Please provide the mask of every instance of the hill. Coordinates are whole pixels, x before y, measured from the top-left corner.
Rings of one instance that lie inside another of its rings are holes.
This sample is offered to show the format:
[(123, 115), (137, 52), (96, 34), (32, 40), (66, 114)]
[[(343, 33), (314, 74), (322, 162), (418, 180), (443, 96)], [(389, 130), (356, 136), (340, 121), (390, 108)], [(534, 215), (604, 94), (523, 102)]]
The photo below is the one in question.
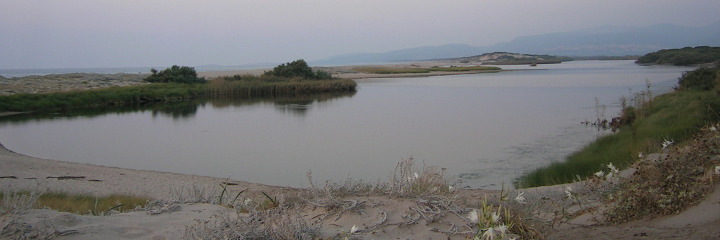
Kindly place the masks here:
[(487, 46), (473, 46), (465, 44), (451, 44), (435, 46), (427, 46), (403, 49), (379, 53), (356, 53), (333, 56), (328, 58), (311, 61), (311, 65), (336, 65), (369, 64), (451, 58), (456, 58), (477, 55), (490, 52), (520, 52), (530, 54), (546, 54), (560, 56), (613, 56), (642, 55), (663, 49), (691, 46), (717, 45), (720, 41), (720, 21), (704, 27), (688, 27), (671, 24), (663, 24), (641, 27), (611, 26), (600, 27), (576, 31), (544, 34), (519, 37), (510, 41)]
[(639, 58), (636, 62), (640, 64), (670, 64), (682, 66), (701, 64), (714, 62), (720, 60), (720, 47), (698, 46), (700, 47), (687, 47), (680, 49), (665, 49), (655, 52), (649, 53)]
[(501, 65), (510, 65), (533, 64), (554, 64), (572, 60), (571, 58), (565, 57), (560, 57), (548, 55), (537, 55), (525, 54), (502, 52), (495, 52), (491, 53), (487, 53), (480, 55), (450, 59), (451, 60), (466, 63)]

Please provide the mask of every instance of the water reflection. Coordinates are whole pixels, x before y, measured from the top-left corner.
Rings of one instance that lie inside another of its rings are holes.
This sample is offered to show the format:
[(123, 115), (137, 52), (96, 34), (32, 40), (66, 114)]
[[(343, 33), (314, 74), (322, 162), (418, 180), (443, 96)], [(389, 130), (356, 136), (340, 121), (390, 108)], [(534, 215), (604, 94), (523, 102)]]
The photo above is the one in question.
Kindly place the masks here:
[(112, 114), (118, 115), (143, 112), (147, 111), (151, 112), (152, 118), (167, 117), (176, 120), (181, 120), (195, 117), (199, 109), (204, 108), (208, 105), (214, 108), (221, 109), (225, 108), (249, 106), (266, 103), (273, 103), (278, 111), (291, 114), (300, 117), (305, 116), (310, 109), (313, 103), (318, 103), (329, 102), (334, 99), (343, 98), (349, 98), (355, 95), (354, 91), (353, 93), (331, 93), (285, 96), (281, 97), (255, 98), (226, 98), (198, 99), (186, 101), (159, 103), (147, 103), (135, 105), (114, 106), (106, 108), (76, 109), (62, 112), (46, 113), (29, 113), (5, 116), (0, 118), (0, 125), (17, 123), (38, 122), (61, 118), (69, 120), (80, 118), (89, 119)]

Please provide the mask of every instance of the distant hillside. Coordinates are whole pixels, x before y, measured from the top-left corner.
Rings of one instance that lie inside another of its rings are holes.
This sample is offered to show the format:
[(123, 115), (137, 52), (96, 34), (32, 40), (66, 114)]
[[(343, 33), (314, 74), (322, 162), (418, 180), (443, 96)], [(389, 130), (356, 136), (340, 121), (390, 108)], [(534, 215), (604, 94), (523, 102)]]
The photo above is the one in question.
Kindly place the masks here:
[(472, 56), (490, 52), (519, 52), (529, 54), (546, 54), (558, 56), (613, 56), (642, 55), (663, 49), (680, 48), (687, 46), (717, 46), (720, 42), (720, 21), (707, 26), (697, 28), (680, 26), (671, 24), (661, 24), (643, 27), (608, 26), (570, 32), (545, 34), (520, 37), (510, 41), (487, 46), (476, 47), (464, 44), (454, 44), (411, 48), (379, 53), (355, 53), (336, 56), (314, 61), (310, 61), (312, 65), (336, 65), (365, 64), (452, 58)]
[(491, 53), (487, 53), (480, 55), (452, 59), (450, 60), (458, 61), (463, 63), (478, 64), (507, 65), (536, 64), (554, 64), (572, 60), (571, 58), (546, 55), (536, 55), (501, 52), (495, 52)]
[(647, 54), (639, 58), (636, 62), (640, 64), (671, 64), (681, 66), (694, 65), (698, 64), (711, 63), (720, 60), (720, 47), (698, 46), (700, 47), (687, 47), (680, 49), (665, 49)]

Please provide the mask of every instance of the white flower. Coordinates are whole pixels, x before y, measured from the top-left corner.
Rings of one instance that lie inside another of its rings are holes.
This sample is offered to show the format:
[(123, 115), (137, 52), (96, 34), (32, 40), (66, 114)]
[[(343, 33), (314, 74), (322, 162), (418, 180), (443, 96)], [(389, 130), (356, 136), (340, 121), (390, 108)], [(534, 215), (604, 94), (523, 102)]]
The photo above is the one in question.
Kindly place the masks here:
[(609, 172), (606, 176), (606, 181), (612, 181), (613, 177), (613, 172)]
[(483, 235), (483, 239), (489, 240), (493, 240), (495, 239), (495, 235), (494, 231), (492, 227), (489, 227), (485, 232)]
[(639, 158), (643, 158), (644, 156), (645, 155), (641, 152), (639, 152), (638, 157)]
[(515, 199), (515, 201), (521, 204), (526, 204), (525, 200), (526, 200), (524, 196), (523, 197), (524, 192), (519, 192), (519, 193)]
[(610, 164), (609, 162), (608, 167), (611, 171), (611, 172), (616, 173), (620, 172), (619, 171), (611, 162)]
[(350, 230), (350, 233), (353, 234), (359, 231), (359, 227), (358, 227), (355, 225), (353, 225)]
[(504, 236), (506, 232), (507, 228), (507, 226), (503, 224), (499, 226), (494, 229), (498, 231), (501, 233), (501, 236)]
[(662, 148), (665, 149), (666, 149), (671, 145), (675, 143), (674, 140), (668, 140), (666, 138), (662, 144)]
[(417, 179), (419, 178), (419, 174), (416, 172), (413, 173), (416, 180)]
[(709, 129), (710, 131), (715, 132), (717, 131), (717, 128), (715, 126), (711, 126)]
[(448, 185), (448, 190), (449, 192), (453, 192), (455, 189), (456, 188), (451, 185)]
[(476, 211), (475, 209), (470, 212), (469, 211), (468, 218), (473, 224), (474, 224), (478, 222), (478, 214), (477, 209)]
[(500, 217), (499, 213), (495, 212), (493, 212), (491, 218), (492, 216), (492, 221), (493, 223), (498, 222), (498, 221), (500, 218)]
[(720, 175), (720, 166), (715, 166), (715, 173), (716, 175)]
[(601, 178), (602, 177), (604, 176), (604, 172), (602, 170), (597, 172), (594, 174), (594, 175)]
[(573, 196), (572, 191), (572, 187), (568, 186), (569, 187), (566, 187), (564, 192), (566, 196), (568, 199), (572, 199)]
[(252, 199), (248, 198), (244, 200), (244, 204), (247, 205), (251, 204), (252, 203)]

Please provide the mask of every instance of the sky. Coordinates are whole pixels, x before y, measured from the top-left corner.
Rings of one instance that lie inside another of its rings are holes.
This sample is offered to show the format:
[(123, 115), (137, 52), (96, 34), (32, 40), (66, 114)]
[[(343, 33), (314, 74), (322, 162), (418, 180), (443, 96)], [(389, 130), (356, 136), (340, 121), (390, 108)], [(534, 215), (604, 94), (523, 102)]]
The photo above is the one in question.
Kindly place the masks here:
[(664, 23), (672, 23), (683, 26), (701, 27), (720, 20), (720, 0), (603, 0), (589, 1), (567, 0), (449, 0), (445, 1), (411, 0), (209, 0), (201, 1), (171, 0), (0, 0), (0, 69), (37, 68), (144, 67), (179, 65), (194, 66), (213, 64), (232, 66), (248, 64), (289, 62), (297, 59), (316, 60), (336, 55), (361, 52), (382, 52), (414, 47), (450, 44), (466, 44), (474, 46), (486, 46), (524, 36), (556, 32), (566, 32), (604, 26), (646, 26)]

